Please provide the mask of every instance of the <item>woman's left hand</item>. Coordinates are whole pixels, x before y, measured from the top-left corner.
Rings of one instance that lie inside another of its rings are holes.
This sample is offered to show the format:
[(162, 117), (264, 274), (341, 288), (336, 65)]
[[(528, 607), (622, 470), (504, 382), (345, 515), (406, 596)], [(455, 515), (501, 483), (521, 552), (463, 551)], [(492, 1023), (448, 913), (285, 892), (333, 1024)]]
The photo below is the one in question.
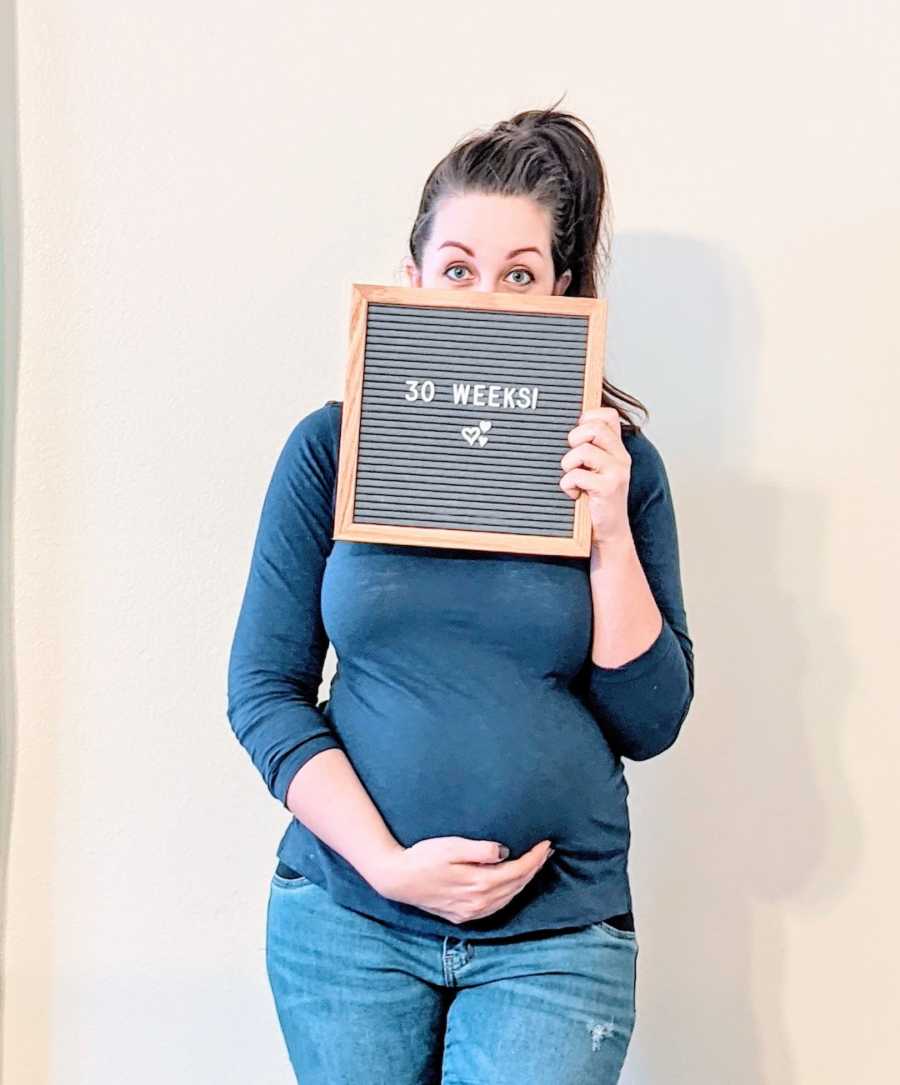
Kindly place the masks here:
[(602, 544), (627, 538), (631, 532), (627, 508), (627, 500), (630, 480), (631, 458), (622, 441), (620, 415), (614, 407), (601, 407), (582, 412), (578, 423), (568, 434), (568, 442), (572, 447), (560, 460), (564, 473), (558, 484), (574, 500), (583, 491), (588, 492), (592, 527), (592, 544)]

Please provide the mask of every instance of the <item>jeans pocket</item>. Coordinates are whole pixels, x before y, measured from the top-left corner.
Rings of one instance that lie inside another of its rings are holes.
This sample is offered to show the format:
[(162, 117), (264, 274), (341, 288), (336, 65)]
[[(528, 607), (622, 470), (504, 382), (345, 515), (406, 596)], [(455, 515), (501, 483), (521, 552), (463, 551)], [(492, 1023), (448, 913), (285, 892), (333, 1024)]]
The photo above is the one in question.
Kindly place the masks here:
[(612, 937), (618, 940), (637, 943), (636, 931), (627, 930), (615, 926), (603, 920), (589, 925), (589, 930)]
[(272, 886), (282, 889), (292, 890), (315, 884), (305, 875), (301, 873), (292, 873), (288, 876), (287, 872), (282, 872), (282, 864), (280, 864), (272, 876), (271, 881)]

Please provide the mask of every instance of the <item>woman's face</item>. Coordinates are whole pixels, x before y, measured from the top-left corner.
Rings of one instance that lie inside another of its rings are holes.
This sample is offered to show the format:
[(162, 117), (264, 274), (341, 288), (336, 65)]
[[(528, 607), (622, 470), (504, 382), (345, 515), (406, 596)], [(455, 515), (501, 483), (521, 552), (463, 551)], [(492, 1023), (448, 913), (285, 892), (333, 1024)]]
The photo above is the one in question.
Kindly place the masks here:
[(469, 193), (442, 200), (435, 214), (431, 236), (422, 255), (421, 273), (410, 256), (403, 262), (406, 285), (412, 287), (435, 288), (548, 295), (564, 293), (572, 277), (568, 269), (555, 281), (550, 248), (550, 212), (528, 197), (491, 194)]

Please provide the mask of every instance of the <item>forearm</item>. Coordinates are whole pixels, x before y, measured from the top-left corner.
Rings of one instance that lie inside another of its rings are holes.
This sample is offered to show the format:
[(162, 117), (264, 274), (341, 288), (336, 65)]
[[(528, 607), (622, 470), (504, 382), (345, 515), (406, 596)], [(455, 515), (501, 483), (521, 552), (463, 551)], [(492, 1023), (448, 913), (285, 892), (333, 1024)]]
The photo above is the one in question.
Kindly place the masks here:
[(590, 557), (590, 574), (593, 614), (592, 662), (601, 667), (619, 667), (640, 655), (657, 640), (662, 629), (663, 619), (650, 587), (636, 549), (631, 531), (617, 541), (593, 545)]
[(593, 622), (591, 653), (583, 675), (585, 700), (615, 753), (636, 761), (657, 756), (675, 742), (693, 697), (693, 648), (687, 626), (680, 577), (678, 541), (674, 509), (664, 465), (652, 442), (637, 438), (631, 442), (633, 495), (629, 490), (629, 529), (613, 541), (596, 544), (589, 559)]
[(327, 845), (340, 854), (379, 892), (380, 875), (388, 857), (404, 849), (391, 833), (344, 751), (339, 749), (328, 749), (320, 752), (309, 759), (294, 776), (287, 791), (286, 806), (297, 819)]

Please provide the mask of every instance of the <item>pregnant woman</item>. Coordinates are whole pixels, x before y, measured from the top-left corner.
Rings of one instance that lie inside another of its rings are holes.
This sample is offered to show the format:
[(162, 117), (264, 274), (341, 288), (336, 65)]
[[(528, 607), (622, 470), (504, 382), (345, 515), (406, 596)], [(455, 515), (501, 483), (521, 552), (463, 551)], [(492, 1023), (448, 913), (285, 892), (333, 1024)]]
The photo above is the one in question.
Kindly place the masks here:
[[(569, 433), (558, 484), (573, 500), (587, 491), (592, 524), (592, 553), (583, 559), (332, 540), (342, 403), (330, 400), (298, 421), (281, 449), (264, 501), (229, 662), (227, 718), (271, 793), (291, 813), (269, 889), (266, 937), (267, 975), (294, 1073), (303, 1085), (613, 1085), (619, 1078), (635, 1022), (637, 944), (628, 874), (629, 826), (623, 759), (647, 760), (673, 745), (692, 702), (694, 663), (682, 592), (674, 509), (663, 460), (625, 408), (644, 405), (604, 380), (602, 407), (584, 413)], [(428, 175), (413, 228), (404, 273), (410, 287), (594, 297), (606, 189), (604, 170), (589, 128), (578, 118), (551, 108), (523, 112), (457, 144)], [(317, 700), (329, 642), (339, 661), (326, 702)]]

